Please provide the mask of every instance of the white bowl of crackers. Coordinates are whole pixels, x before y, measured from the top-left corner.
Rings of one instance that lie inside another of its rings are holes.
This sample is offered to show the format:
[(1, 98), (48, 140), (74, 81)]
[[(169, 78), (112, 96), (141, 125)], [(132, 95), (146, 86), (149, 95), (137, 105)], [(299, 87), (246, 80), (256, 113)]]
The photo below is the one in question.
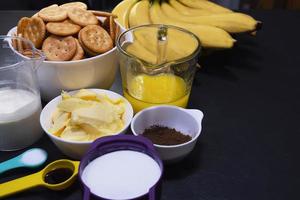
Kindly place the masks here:
[[(87, 10), (86, 4), (79, 2), (74, 2), (61, 5), (55, 4), (42, 9), (31, 17), (24, 17), (20, 19), (17, 26), (11, 29), (7, 34), (11, 36), (17, 36), (25, 38), (31, 41), (37, 49), (41, 49), (47, 58), (37, 70), (38, 78), (42, 99), (48, 101), (60, 94), (61, 90), (76, 90), (82, 88), (98, 88), (109, 89), (114, 81), (118, 66), (118, 59), (115, 45), (115, 41), (121, 29), (114, 21), (115, 16), (111, 13), (99, 11)], [(11, 45), (17, 52), (27, 56), (26, 46), (20, 43), (16, 46)]]

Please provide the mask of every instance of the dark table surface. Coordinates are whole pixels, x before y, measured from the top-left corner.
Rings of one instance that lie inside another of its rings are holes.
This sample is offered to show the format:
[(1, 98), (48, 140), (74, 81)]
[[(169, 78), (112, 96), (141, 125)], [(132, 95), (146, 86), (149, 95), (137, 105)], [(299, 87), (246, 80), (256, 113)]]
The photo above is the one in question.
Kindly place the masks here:
[[(284, 11), (252, 11), (252, 15), (264, 22), (264, 28), (254, 37), (243, 35), (237, 36), (238, 42), (234, 49), (221, 52), (216, 52), (203, 58), (203, 69), (197, 72), (190, 97), (189, 107), (202, 110), (205, 115), (203, 122), (203, 131), (194, 150), (184, 161), (166, 168), (163, 180), (162, 200), (182, 200), (186, 199), (201, 200), (296, 200), (300, 199), (299, 147), (300, 137), (300, 56), (299, 52), (300, 42), (300, 12)], [(64, 191), (56, 192), (41, 188), (31, 190), (7, 198), (16, 200), (27, 199), (33, 200), (50, 199), (62, 199), (66, 200), (81, 199), (82, 194), (79, 183), (77, 181), (73, 186)], [(9, 29), (17, 24), (18, 19), (23, 16), (30, 16), (33, 12), (23, 11), (0, 11), (0, 34), (6, 34)], [(40, 147), (45, 149), (49, 154), (48, 162), (65, 157), (45, 135), (41, 140), (34, 144), (33, 147)], [(26, 175), (39, 170), (18, 169), (0, 175), (0, 183)], [(0, 162), (12, 157), (23, 151), (0, 152)], [(120, 92), (120, 80), (119, 75), (112, 89)]]

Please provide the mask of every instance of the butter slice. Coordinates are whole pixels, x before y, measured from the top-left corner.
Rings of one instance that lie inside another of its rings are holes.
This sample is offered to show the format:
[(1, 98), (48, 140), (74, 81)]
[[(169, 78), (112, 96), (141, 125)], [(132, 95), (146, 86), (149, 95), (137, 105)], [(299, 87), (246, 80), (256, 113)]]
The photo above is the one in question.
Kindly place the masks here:
[(106, 135), (102, 133), (96, 128), (88, 124), (81, 124), (80, 126), (85, 132), (89, 134), (91, 140), (94, 140), (100, 137), (105, 136), (106, 136)]
[(89, 101), (83, 100), (79, 98), (75, 98), (71, 97), (72, 98), (69, 98), (60, 102), (57, 107), (62, 111), (69, 112), (73, 112), (74, 110), (90, 106), (94, 103), (93, 101)]
[(96, 93), (89, 90), (83, 89), (82, 89), (73, 96), (84, 100), (88, 100), (97, 101), (97, 95)]
[(90, 136), (84, 130), (79, 127), (75, 126), (69, 126), (64, 129), (65, 130), (61, 133), (60, 137), (67, 140), (78, 141), (90, 141)]
[(97, 128), (100, 127), (105, 127), (105, 124), (109, 124), (114, 122), (117, 119), (121, 117), (116, 112), (113, 106), (105, 104), (98, 103), (94, 103), (92, 106), (79, 108), (73, 111), (71, 119), (72, 123), (81, 124), (85, 123)]
[(124, 124), (122, 120), (118, 119), (113, 122), (115, 123), (106, 124), (105, 126), (99, 127), (98, 126), (98, 131), (101, 132), (102, 135), (111, 135), (119, 131), (123, 128)]
[(106, 94), (97, 94), (97, 100), (100, 102), (104, 102), (112, 104), (118, 104), (123, 102), (123, 100), (119, 98), (120, 99), (113, 99), (109, 98)]
[(51, 119), (52, 123), (54, 123), (54, 121), (55, 121), (64, 113), (66, 112), (60, 111), (57, 107), (53, 113), (52, 112)]
[(49, 131), (50, 132), (55, 135), (58, 136), (59, 136), (64, 129), (67, 125), (69, 121), (70, 115), (70, 113), (64, 113), (62, 114), (58, 117), (59, 118), (54, 119), (53, 124)]
[(68, 93), (64, 91), (63, 90), (61, 94), (62, 100), (67, 100), (65, 99), (71, 98), (71, 95)]

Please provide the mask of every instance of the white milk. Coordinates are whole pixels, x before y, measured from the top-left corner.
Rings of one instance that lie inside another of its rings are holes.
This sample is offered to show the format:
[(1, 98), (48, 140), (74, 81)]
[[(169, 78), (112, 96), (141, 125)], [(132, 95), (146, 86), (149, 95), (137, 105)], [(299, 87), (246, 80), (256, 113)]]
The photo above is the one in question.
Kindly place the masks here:
[(33, 93), (25, 90), (19, 89), (12, 89), (7, 87), (5, 88), (0, 88), (0, 146), (0, 150), (13, 150), (23, 148), (35, 142), (42, 134), (41, 128), (39, 122), (39, 117), (41, 110), (41, 103), (39, 95)]
[(138, 152), (129, 150), (121, 150), (106, 154), (95, 159), (87, 165), (83, 172), (82, 177), (83, 182), (90, 188), (91, 192), (101, 197), (109, 199), (128, 199), (137, 197), (142, 195), (148, 193), (149, 189), (158, 181), (161, 174), (161, 171), (158, 163), (149, 156), (143, 153)]

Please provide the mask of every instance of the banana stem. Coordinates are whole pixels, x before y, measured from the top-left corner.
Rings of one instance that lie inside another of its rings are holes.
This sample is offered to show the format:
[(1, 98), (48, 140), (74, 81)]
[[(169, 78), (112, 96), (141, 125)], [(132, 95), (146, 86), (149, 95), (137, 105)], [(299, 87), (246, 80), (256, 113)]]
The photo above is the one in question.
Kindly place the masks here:
[(260, 30), (262, 28), (263, 24), (261, 21), (257, 21), (256, 28), (256, 30)]

